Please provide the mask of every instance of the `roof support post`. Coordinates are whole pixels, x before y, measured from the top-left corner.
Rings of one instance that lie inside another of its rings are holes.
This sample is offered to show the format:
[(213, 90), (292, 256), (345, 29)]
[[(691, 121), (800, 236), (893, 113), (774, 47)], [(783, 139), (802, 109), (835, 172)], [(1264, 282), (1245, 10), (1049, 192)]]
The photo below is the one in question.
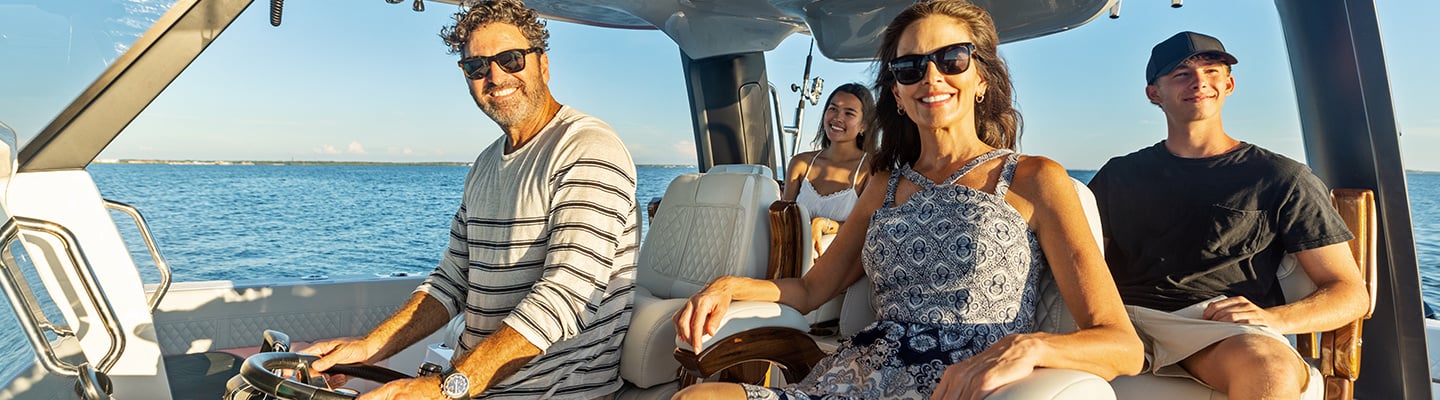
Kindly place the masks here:
[(774, 131), (771, 122), (769, 82), (766, 76), (764, 55), (761, 51), (696, 59), (692, 59), (682, 51), (681, 55), (692, 113), (698, 167), (702, 173), (714, 165), (729, 164), (759, 164), (768, 166), (775, 171)]
[(1361, 374), (1356, 385), (1357, 398), (1428, 398), (1431, 394), (1420, 284), (1403, 167), (1399, 147), (1399, 137), (1373, 0), (1275, 0), (1288, 50), (1309, 166), (1331, 187), (1368, 188), (1375, 190), (1380, 217), (1377, 306), (1372, 320), (1365, 324)]

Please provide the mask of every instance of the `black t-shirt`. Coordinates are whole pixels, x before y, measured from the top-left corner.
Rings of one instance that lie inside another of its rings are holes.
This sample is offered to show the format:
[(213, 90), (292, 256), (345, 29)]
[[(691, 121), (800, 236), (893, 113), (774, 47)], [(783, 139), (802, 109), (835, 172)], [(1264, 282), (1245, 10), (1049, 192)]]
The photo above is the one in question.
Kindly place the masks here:
[(1108, 242), (1104, 254), (1125, 303), (1169, 312), (1219, 295), (1243, 296), (1263, 308), (1285, 303), (1275, 274), (1285, 253), (1307, 250), (1347, 241), (1354, 238), (1332, 205), (1328, 189), (1306, 166), (1288, 158), (1247, 143), (1228, 153), (1203, 159), (1180, 158), (1169, 153), (1163, 143), (1108, 161), (1088, 184), (1096, 196), (1104, 232)]

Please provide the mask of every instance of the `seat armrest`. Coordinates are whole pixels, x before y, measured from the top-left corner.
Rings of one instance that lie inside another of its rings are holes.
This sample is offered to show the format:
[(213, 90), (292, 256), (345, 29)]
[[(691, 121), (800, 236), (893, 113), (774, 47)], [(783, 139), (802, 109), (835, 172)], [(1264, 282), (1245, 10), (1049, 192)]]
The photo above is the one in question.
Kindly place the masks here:
[(1370, 319), (1376, 306), (1377, 281), (1378, 225), (1376, 221), (1378, 217), (1374, 196), (1372, 190), (1339, 188), (1332, 190), (1332, 202), (1355, 237), (1348, 243), (1365, 284), (1368, 298), (1367, 310), (1362, 319)]
[(825, 355), (805, 332), (809, 327), (802, 314), (792, 308), (775, 303), (761, 302), (734, 302), (724, 317), (720, 328), (713, 337), (707, 335), (702, 342), (701, 349), (698, 353), (690, 346), (676, 338), (675, 358), (681, 366), (681, 388), (746, 362), (767, 361), (780, 366), (788, 382), (797, 382), (805, 377), (811, 369)]
[(813, 245), (810, 241), (810, 227), (808, 215), (804, 207), (793, 201), (778, 200), (769, 205), (770, 243), (769, 263), (767, 269), (767, 279), (789, 278), (802, 276), (813, 257)]
[(1082, 399), (1086, 400), (1105, 399), (1113, 400), (1117, 397), (1108, 382), (1099, 376), (1078, 370), (1047, 368), (1037, 368), (1031, 374), (1020, 380), (1001, 387), (987, 396), (985, 400), (1037, 400)]
[[(791, 307), (771, 302), (738, 301), (732, 303), (721, 321), (720, 327), (714, 335), (702, 335), (701, 349), (709, 349), (713, 343), (722, 342), (724, 338), (746, 331), (768, 327), (781, 327), (795, 329), (803, 332), (809, 330), (809, 325), (802, 314)], [(677, 350), (694, 353), (694, 349), (689, 343), (682, 340), (677, 336), (675, 340)]]
[(1338, 212), (1355, 237), (1348, 243), (1361, 274), (1368, 297), (1367, 312), (1360, 318), (1334, 330), (1320, 333), (1319, 371), (1324, 376), (1325, 398), (1338, 399), (1353, 399), (1353, 383), (1358, 377), (1361, 364), (1361, 336), (1364, 320), (1370, 318), (1375, 306), (1376, 292), (1377, 214), (1373, 192), (1367, 189), (1332, 189), (1332, 201)]
[[(1296, 334), (1296, 347), (1298, 352), (1307, 358), (1318, 359), (1317, 368), (1324, 379), (1325, 397), (1332, 399), (1353, 399), (1353, 382), (1358, 378), (1361, 358), (1361, 334), (1364, 320), (1370, 318), (1375, 306), (1376, 286), (1377, 212), (1372, 190), (1336, 188), (1331, 191), (1332, 202), (1338, 213), (1355, 237), (1348, 244), (1363, 279), (1368, 301), (1366, 313), (1360, 318), (1333, 330), (1320, 332), (1317, 345), (1317, 333)], [(1312, 294), (1316, 287), (1299, 265), (1293, 254), (1287, 254), (1281, 264), (1279, 278), (1288, 303), (1297, 301)]]

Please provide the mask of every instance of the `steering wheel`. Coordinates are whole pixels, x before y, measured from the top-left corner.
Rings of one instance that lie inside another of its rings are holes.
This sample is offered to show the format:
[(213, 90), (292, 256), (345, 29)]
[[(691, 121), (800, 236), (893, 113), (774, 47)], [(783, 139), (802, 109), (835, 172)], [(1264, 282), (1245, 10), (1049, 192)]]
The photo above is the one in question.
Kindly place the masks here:
[[(318, 356), (289, 352), (262, 352), (248, 357), (241, 366), (239, 375), (227, 384), (229, 393), (236, 393), (242, 390), (238, 385), (247, 384), (255, 390), (278, 399), (303, 400), (351, 400), (357, 396), (317, 386), (297, 380), (282, 377), (271, 371), (282, 369), (293, 370), (303, 370), (296, 375), (304, 375), (314, 361), (318, 360)], [(381, 383), (385, 383), (399, 379), (410, 379), (409, 375), (383, 367), (363, 364), (346, 364), (333, 366), (327, 372), (347, 375)]]

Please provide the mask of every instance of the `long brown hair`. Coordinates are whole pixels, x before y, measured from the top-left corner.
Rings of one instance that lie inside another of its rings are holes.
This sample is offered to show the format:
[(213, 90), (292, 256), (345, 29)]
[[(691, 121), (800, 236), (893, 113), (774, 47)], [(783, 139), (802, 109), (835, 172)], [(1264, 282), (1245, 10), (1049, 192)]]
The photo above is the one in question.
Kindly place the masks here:
[[(827, 109), (830, 103), (838, 93), (847, 93), (856, 97), (861, 103), (861, 118), (862, 129), (856, 141), (857, 148), (866, 152), (874, 152), (877, 141), (878, 131), (872, 116), (876, 111), (875, 104), (869, 89), (858, 83), (846, 83), (833, 90), (825, 102)], [(821, 149), (828, 148), (831, 143), (826, 133), (826, 126), (823, 117), (812, 143), (819, 145)]]
[(898, 113), (897, 101), (891, 89), (897, 82), (887, 66), (897, 56), (898, 42), (904, 30), (919, 20), (933, 16), (945, 16), (953, 18), (966, 25), (970, 32), (975, 49), (970, 62), (988, 85), (983, 102), (974, 104), (976, 131), (980, 140), (993, 147), (1015, 149), (1018, 142), (1023, 121), (1020, 114), (1013, 106), (1013, 89), (1007, 66), (997, 53), (999, 41), (993, 21), (985, 10), (967, 2), (956, 0), (938, 0), (913, 4), (896, 17), (886, 28), (878, 55), (879, 62), (874, 91), (878, 96), (875, 114), (871, 118), (883, 133), (876, 161), (872, 167), (874, 172), (890, 171), (905, 165), (913, 165), (921, 152), (917, 125), (906, 116)]

